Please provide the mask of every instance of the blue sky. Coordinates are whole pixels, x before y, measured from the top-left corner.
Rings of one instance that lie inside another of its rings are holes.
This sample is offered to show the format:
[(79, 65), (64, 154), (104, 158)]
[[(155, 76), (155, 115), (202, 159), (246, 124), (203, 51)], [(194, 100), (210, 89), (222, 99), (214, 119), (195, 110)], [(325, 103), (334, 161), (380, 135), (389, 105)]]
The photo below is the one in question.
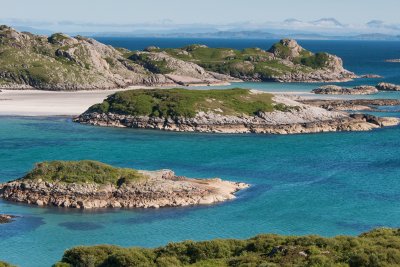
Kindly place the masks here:
[[(108, 29), (112, 25), (131, 27), (136, 24), (160, 24), (165, 25), (188, 24), (229, 25), (235, 24), (245, 26), (264, 25), (276, 23), (292, 18), (305, 22), (314, 21), (323, 18), (334, 18), (344, 24), (350, 29), (356, 25), (364, 24), (372, 20), (384, 21), (387, 25), (400, 24), (398, 13), (400, 6), (400, 0), (271, 0), (145, 0), (70, 0), (66, 1), (52, 0), (0, 0), (2, 12), (0, 14), (0, 23), (22, 24), (26, 26), (48, 28), (55, 30), (78, 30), (83, 27), (94, 30)], [(294, 27), (292, 23), (290, 27)]]

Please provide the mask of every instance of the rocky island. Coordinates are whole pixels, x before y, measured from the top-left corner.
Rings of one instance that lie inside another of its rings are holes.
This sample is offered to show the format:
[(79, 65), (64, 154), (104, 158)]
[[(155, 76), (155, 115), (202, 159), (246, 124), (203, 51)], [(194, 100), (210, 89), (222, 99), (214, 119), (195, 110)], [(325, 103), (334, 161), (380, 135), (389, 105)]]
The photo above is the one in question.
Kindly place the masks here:
[(285, 39), (274, 45), (268, 51), (256, 48), (238, 50), (227, 48), (211, 48), (201, 45), (192, 45), (178, 49), (160, 49), (156, 47), (151, 47), (142, 51), (132, 51), (103, 44), (93, 39), (80, 36), (73, 37), (60, 33), (49, 36), (36, 35), (26, 32), (20, 32), (3, 24), (0, 28), (0, 88), (11, 89), (75, 90), (94, 89), (107, 89), (124, 88), (136, 85), (146, 86), (201, 85), (221, 84), (243, 80), (252, 81), (303, 82), (325, 82), (346, 81), (357, 77), (355, 74), (344, 69), (341, 58), (325, 53), (312, 53), (299, 46), (296, 41)]
[(343, 112), (328, 111), (322, 108), (300, 103), (293, 100), (259, 91), (236, 88), (238, 89), (217, 90), (158, 89), (144, 90), (134, 90), (119, 92), (110, 96), (102, 103), (92, 106), (85, 112), (74, 119), (75, 122), (100, 126), (141, 128), (171, 131), (195, 132), (230, 133), (255, 133), (278, 134), (312, 133), (334, 131), (364, 131), (386, 126), (393, 126), (399, 123), (398, 118), (381, 118), (359, 114), (353, 115)]
[(247, 184), (234, 182), (224, 181), (220, 179), (192, 179), (176, 175), (171, 170), (151, 171), (142, 171), (131, 169), (116, 168), (96, 161), (53, 161), (40, 163), (30, 172), (20, 179), (0, 185), (0, 197), (6, 200), (44, 206), (52, 206), (87, 209), (98, 208), (148, 208), (171, 207), (208, 204), (225, 201), (235, 198), (234, 193), (249, 186)]
[(347, 88), (339, 86), (333, 85), (325, 85), (311, 91), (315, 94), (336, 95), (366, 95), (375, 94), (379, 92), (377, 88), (373, 86), (357, 86), (353, 88)]

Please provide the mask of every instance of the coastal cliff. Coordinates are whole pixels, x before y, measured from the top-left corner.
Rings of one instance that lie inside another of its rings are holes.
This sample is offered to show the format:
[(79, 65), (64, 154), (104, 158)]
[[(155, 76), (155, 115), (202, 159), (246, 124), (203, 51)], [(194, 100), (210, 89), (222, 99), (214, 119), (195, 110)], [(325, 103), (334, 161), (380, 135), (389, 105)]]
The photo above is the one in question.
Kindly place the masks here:
[(93, 39), (80, 36), (73, 37), (60, 33), (49, 36), (36, 35), (26, 32), (20, 32), (3, 24), (0, 28), (0, 88), (11, 89), (75, 90), (105, 89), (124, 88), (135, 85), (150, 86), (195, 85), (205, 85), (224, 84), (243, 80), (254, 81), (301, 82), (329, 82), (346, 81), (357, 76), (344, 69), (341, 58), (325, 53), (312, 53), (299, 46), (294, 40), (283, 40), (275, 45), (268, 51), (256, 48), (251, 48), (242, 50), (211, 48), (201, 45), (193, 45), (178, 49), (160, 49), (156, 47), (145, 49), (145, 51), (132, 51), (103, 44)]
[(87, 209), (98, 208), (149, 208), (172, 207), (211, 204), (228, 200), (235, 198), (234, 193), (249, 186), (247, 184), (225, 181), (218, 179), (192, 179), (176, 175), (171, 170), (151, 171), (139, 171), (131, 169), (116, 168), (99, 162), (91, 161), (65, 162), (59, 161), (40, 163), (23, 178), (0, 185), (0, 197), (6, 200), (44, 206), (52, 206)]
[(374, 116), (358, 114), (350, 115), (344, 112), (329, 111), (325, 109), (300, 103), (283, 97), (273, 95), (258, 91), (242, 89), (216, 90), (156, 89), (152, 90), (136, 90), (120, 92), (110, 96), (102, 103), (93, 106), (84, 113), (74, 119), (75, 122), (100, 126), (141, 128), (171, 131), (195, 132), (230, 133), (250, 133), (283, 134), (310, 133), (337, 131), (365, 131), (386, 126), (398, 125), (399, 120), (395, 118), (379, 118)]

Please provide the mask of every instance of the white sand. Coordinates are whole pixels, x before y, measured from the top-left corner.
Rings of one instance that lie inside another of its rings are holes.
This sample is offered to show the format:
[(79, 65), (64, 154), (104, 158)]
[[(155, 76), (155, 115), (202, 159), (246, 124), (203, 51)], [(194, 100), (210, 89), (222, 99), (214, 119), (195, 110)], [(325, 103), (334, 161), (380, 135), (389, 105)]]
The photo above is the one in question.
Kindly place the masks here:
[[(0, 116), (75, 116), (80, 114), (87, 110), (91, 105), (102, 102), (107, 96), (118, 91), (128, 90), (142, 88), (150, 88), (152, 87), (134, 86), (126, 89), (106, 90), (80, 91), (71, 91), (73, 92), (59, 91), (25, 90), (6, 90), (2, 89), (0, 93)], [(298, 92), (277, 92), (271, 91), (272, 94), (283, 95), (294, 100), (298, 99), (298, 95), (307, 98), (314, 98), (316, 95)]]
[(87, 110), (91, 105), (102, 102), (107, 96), (118, 91), (140, 88), (138, 87), (131, 87), (127, 89), (113, 90), (74, 91), (70, 92), (63, 91), (59, 92), (35, 90), (6, 90), (2, 89), (0, 93), (0, 116), (73, 116), (78, 115)]

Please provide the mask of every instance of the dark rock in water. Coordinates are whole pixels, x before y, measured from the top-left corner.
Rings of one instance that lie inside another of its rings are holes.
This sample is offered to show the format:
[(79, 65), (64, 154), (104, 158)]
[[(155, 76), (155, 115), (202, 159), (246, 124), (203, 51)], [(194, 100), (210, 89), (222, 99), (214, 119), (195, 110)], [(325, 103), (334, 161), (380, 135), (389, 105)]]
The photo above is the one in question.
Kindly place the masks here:
[(400, 85), (393, 84), (389, 83), (385, 83), (383, 82), (376, 85), (377, 90), (382, 91), (400, 91)]
[(325, 85), (311, 91), (316, 94), (338, 95), (365, 95), (374, 94), (378, 93), (378, 89), (372, 86), (359, 86), (352, 88), (347, 88), (334, 85)]
[(383, 76), (375, 74), (363, 74), (365, 75), (361, 75), (360, 78), (365, 78), (374, 79), (383, 78)]
[(14, 218), (18, 217), (13, 215), (0, 214), (0, 224), (3, 224), (12, 222)]

